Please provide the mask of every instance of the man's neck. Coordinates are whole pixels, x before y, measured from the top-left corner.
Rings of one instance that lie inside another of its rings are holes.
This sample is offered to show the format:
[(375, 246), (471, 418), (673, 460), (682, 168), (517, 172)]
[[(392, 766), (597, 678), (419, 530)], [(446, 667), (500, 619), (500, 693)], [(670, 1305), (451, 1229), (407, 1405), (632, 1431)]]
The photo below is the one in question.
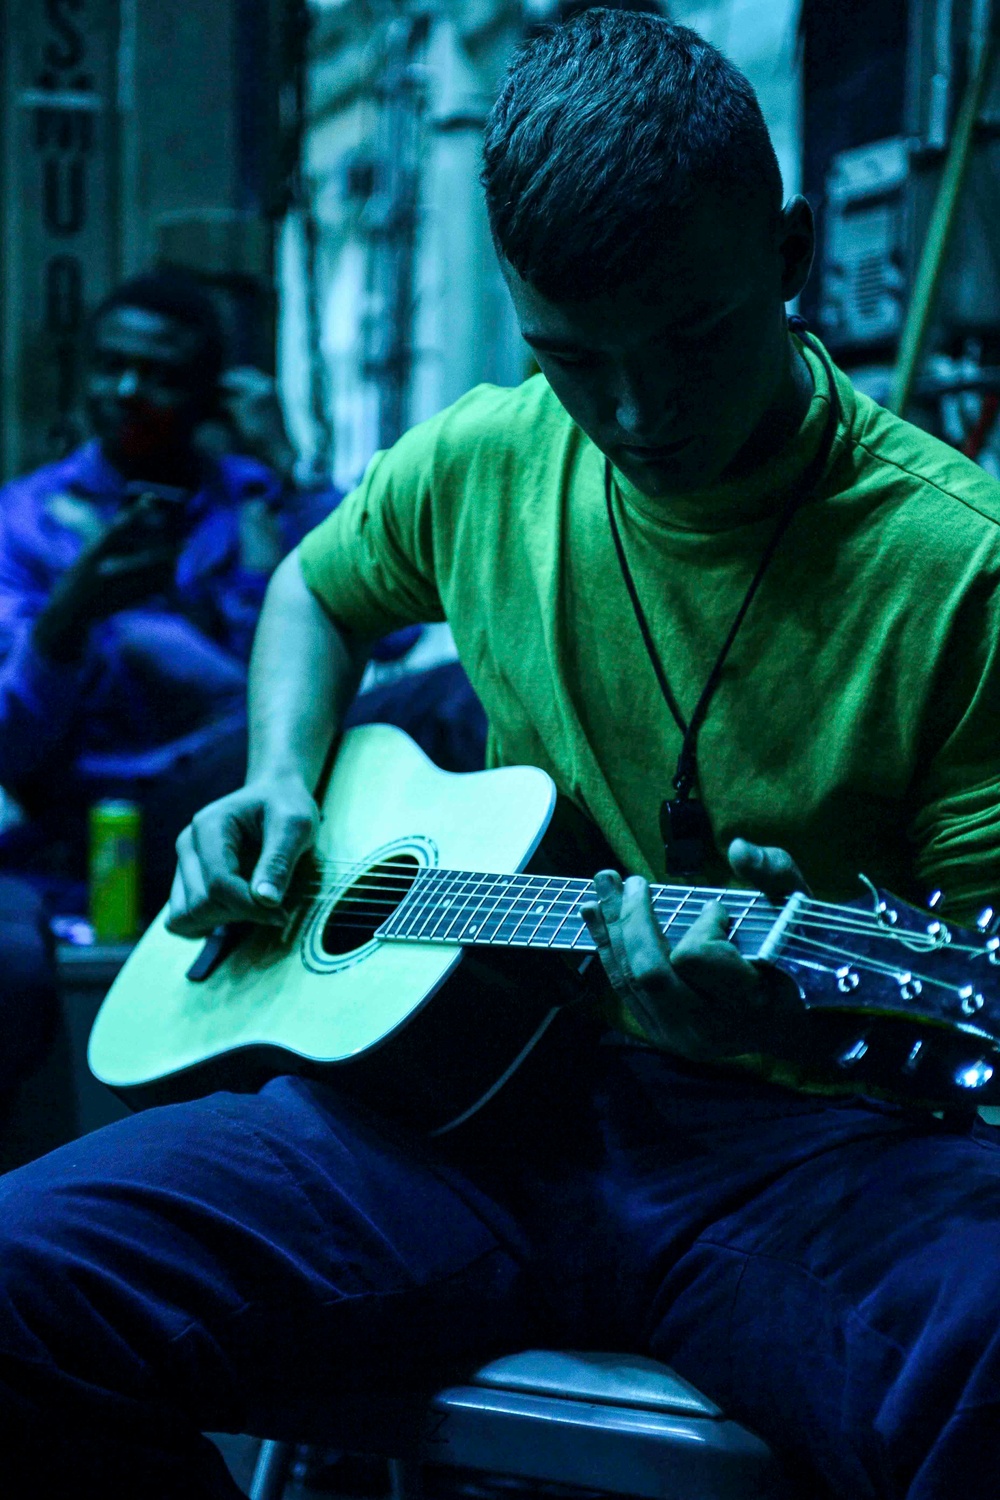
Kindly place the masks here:
[(735, 457), (722, 476), (725, 481), (738, 481), (759, 468), (783, 449), (798, 433), (809, 409), (815, 387), (812, 374), (802, 354), (789, 337), (787, 364), (777, 395), (749, 440)]

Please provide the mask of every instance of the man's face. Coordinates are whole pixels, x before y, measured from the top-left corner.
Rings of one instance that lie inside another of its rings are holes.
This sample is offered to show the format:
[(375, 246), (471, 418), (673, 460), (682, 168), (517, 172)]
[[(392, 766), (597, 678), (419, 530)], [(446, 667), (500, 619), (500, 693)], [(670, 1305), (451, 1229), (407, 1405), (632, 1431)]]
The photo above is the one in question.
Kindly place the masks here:
[(771, 229), (764, 210), (748, 206), (743, 216), (715, 205), (693, 209), (681, 230), (666, 242), (658, 264), (637, 283), (582, 303), (555, 303), (544, 297), (505, 263), (503, 268), (523, 334), (557, 397), (577, 424), (639, 490), (653, 498), (695, 491), (739, 470), (740, 454), (753, 448), (789, 381), (790, 357), (784, 303), (799, 290), (808, 269), (808, 252), (801, 277), (788, 269), (803, 258), (787, 245), (788, 222)]
[[(198, 332), (173, 318), (141, 308), (124, 306), (110, 309), (97, 324), (85, 385), (86, 402), (91, 424), (108, 458), (127, 470), (169, 461), (187, 449), (194, 428), (205, 414), (205, 399), (196, 364), (200, 343)], [(151, 471), (142, 477), (155, 478)]]

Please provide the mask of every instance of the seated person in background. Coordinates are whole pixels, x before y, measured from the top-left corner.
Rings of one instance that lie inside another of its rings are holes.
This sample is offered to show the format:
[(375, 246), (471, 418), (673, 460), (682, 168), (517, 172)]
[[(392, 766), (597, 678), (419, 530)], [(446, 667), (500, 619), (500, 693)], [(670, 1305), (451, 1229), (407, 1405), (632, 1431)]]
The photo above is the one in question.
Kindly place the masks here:
[[(246, 759), (245, 666), (269, 575), (283, 556), (341, 497), (329, 486), (305, 488), (293, 483), (294, 456), (270, 379), (253, 369), (223, 373), (224, 337), (213, 304), (192, 276), (166, 269), (125, 282), (94, 315), (85, 390), (94, 439), (68, 456), (0, 489), (0, 784), (23, 806), (28, 820), (0, 837), (0, 949), (10, 978), (0, 1001), (0, 1098), (38, 1061), (55, 1015), (47, 912), (83, 909), (87, 810), (102, 797), (124, 797), (141, 804), (143, 908), (150, 916), (168, 896), (176, 836), (200, 806), (241, 784)], [(482, 712), (457, 663), (447, 663), (428, 677), (384, 686), (354, 705), (352, 723), (379, 718), (400, 724), (451, 769), (475, 769), (483, 760)], [(411, 646), (420, 629), (391, 636), (376, 649), (389, 658)], [(209, 435), (222, 424), (238, 452), (215, 452)]]
[(270, 572), (308, 526), (328, 512), (336, 496), (291, 491), (259, 460), (236, 455), (208, 456), (196, 441), (202, 424), (219, 411), (219, 382), (224, 360), (221, 326), (208, 296), (186, 274), (164, 270), (125, 283), (98, 309), (93, 322), (85, 394), (94, 439), (66, 458), (9, 484), (0, 493), (0, 781), (22, 804), (31, 820), (8, 851), (8, 863), (27, 862), (54, 882), (80, 879), (86, 809), (101, 796), (128, 796), (147, 810), (147, 907), (162, 901), (174, 837), (206, 788), (237, 785), (245, 752), (243, 696), (252, 635)]
[(195, 434), (217, 407), (224, 339), (214, 307), (194, 279), (177, 272), (157, 272), (126, 282), (94, 314), (85, 384), (87, 411), (96, 437), (68, 457), (10, 483), (0, 491), (0, 783), (25, 809), (26, 821), (6, 831), (0, 843), (0, 952), (9, 978), (0, 1003), (0, 1097), (38, 1061), (56, 1013), (46, 919), (50, 909), (82, 909), (87, 808), (102, 796), (128, 796), (144, 806), (148, 909), (162, 900), (174, 836), (209, 788), (221, 791), (240, 780), (245, 738), (242, 700), (251, 638), (267, 581), (275, 563), (335, 498), (285, 493), (278, 479), (257, 460), (226, 455), (215, 460), (199, 450)]

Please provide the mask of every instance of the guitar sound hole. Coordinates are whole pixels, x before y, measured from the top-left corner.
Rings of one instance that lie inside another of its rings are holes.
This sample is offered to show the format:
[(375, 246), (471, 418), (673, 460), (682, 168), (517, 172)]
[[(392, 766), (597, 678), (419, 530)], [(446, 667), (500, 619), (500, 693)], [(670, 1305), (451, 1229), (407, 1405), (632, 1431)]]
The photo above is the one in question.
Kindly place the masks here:
[(389, 918), (411, 889), (420, 867), (418, 859), (412, 854), (398, 854), (369, 867), (345, 890), (329, 913), (321, 937), (321, 947), (326, 954), (337, 956), (347, 954), (369, 942), (378, 928)]

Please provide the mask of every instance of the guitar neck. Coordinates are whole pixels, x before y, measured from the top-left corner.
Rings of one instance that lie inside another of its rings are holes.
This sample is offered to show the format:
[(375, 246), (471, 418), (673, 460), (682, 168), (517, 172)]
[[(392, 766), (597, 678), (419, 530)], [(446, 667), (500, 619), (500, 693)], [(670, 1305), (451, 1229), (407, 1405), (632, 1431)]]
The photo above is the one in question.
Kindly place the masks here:
[[(590, 880), (520, 874), (491, 874), (439, 869), (422, 870), (403, 901), (374, 935), (382, 940), (571, 951), (594, 949), (594, 944), (579, 914), (583, 904), (594, 899)], [(730, 938), (747, 957), (757, 953), (779, 914), (761, 893), (727, 889), (653, 885), (651, 892), (655, 916), (672, 944), (690, 929), (706, 900), (719, 900), (731, 916)]]

